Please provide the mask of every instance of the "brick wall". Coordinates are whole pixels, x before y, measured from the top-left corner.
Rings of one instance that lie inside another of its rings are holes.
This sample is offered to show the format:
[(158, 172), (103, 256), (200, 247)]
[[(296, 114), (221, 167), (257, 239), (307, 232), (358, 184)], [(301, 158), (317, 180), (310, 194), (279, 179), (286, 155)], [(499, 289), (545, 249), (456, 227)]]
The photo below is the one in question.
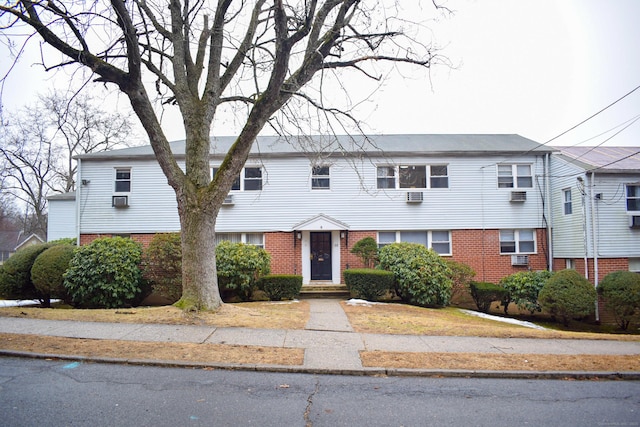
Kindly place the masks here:
[(271, 254), (271, 270), (272, 274), (293, 274), (302, 275), (301, 241), (293, 238), (296, 236), (291, 232), (277, 232), (273, 233), (265, 233), (265, 250)]

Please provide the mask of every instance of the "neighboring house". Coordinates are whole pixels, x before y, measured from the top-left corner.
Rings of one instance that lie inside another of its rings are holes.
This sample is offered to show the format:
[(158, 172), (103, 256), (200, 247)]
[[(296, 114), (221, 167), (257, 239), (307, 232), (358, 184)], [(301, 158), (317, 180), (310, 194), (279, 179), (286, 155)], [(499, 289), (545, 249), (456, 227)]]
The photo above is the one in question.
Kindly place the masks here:
[(610, 272), (619, 270), (640, 271), (640, 147), (555, 147), (559, 152), (553, 157), (550, 177), (552, 192), (553, 220), (553, 269), (574, 268), (596, 285)]
[(0, 266), (14, 253), (21, 248), (44, 242), (42, 238), (36, 234), (32, 234), (26, 237), (21, 231), (0, 231)]
[[(386, 135), (355, 138), (345, 136), (261, 137), (255, 142), (248, 160), (219, 214), (216, 239), (249, 243), (264, 247), (272, 256), (272, 273), (302, 274), (304, 283), (341, 283), (343, 269), (361, 266), (361, 261), (349, 251), (358, 240), (370, 235), (381, 245), (403, 241), (421, 243), (444, 256), (470, 265), (477, 273), (476, 280), (494, 282), (511, 273), (528, 269), (548, 269), (549, 253), (548, 228), (550, 189), (546, 180), (552, 149), (517, 135)], [(100, 236), (125, 235), (147, 244), (156, 233), (176, 232), (180, 229), (175, 195), (159, 167), (150, 146), (79, 155), (77, 194), (53, 199), (49, 214), (50, 237), (67, 237), (72, 223), (82, 245)], [(234, 137), (212, 138), (210, 164), (213, 175), (221, 163)], [(184, 165), (184, 142), (176, 142), (171, 146), (180, 164)], [(75, 224), (68, 212), (75, 210)]]

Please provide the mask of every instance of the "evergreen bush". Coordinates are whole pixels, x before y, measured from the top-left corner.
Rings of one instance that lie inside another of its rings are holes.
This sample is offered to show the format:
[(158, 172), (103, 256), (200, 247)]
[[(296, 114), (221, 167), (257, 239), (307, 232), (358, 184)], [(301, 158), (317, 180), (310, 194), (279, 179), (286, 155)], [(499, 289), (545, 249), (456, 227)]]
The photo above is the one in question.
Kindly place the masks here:
[(263, 249), (254, 245), (239, 243), (232, 243), (228, 241), (221, 241), (216, 248), (216, 260), (218, 283), (223, 296), (231, 292), (238, 296), (241, 300), (246, 301), (250, 300), (253, 292), (257, 285), (257, 281), (262, 277), (270, 273), (270, 255)]
[(41, 301), (41, 303), (46, 304), (44, 295), (37, 290), (31, 279), (31, 269), (37, 257), (43, 252), (52, 246), (47, 243), (28, 246), (21, 249), (16, 252), (7, 259), (0, 270), (0, 298), (5, 299), (23, 299), (27, 300), (36, 299)]
[(142, 279), (139, 265), (142, 253), (142, 246), (130, 239), (119, 237), (98, 238), (87, 245), (79, 247), (75, 252), (68, 269), (64, 276), (64, 285), (72, 300), (77, 306), (87, 308), (116, 308), (130, 306), (142, 292)]
[(442, 307), (448, 305), (450, 300), (452, 287), (451, 272), (442, 258), (434, 251), (420, 244), (403, 242), (386, 245), (379, 250), (379, 257), (380, 267), (394, 273), (396, 292), (405, 302), (416, 305), (430, 307)]
[(182, 294), (182, 263), (181, 238), (179, 233), (159, 233), (154, 236), (149, 245), (143, 252), (143, 259), (141, 266), (144, 279), (149, 282), (152, 290), (155, 294), (165, 298), (173, 303), (179, 300)]
[(507, 295), (507, 291), (501, 286), (492, 283), (484, 282), (470, 282), (470, 293), (479, 311), (486, 313), (488, 312), (493, 301), (501, 301)]
[(51, 298), (61, 299), (65, 302), (70, 303), (70, 298), (64, 286), (64, 274), (68, 269), (71, 260), (77, 247), (71, 244), (57, 244), (43, 251), (35, 260), (31, 269), (31, 279), (35, 287), (45, 299), (43, 306), (49, 306)]
[(394, 275), (391, 271), (371, 269), (349, 269), (343, 271), (344, 280), (347, 287), (353, 297), (364, 299), (370, 301), (376, 301), (383, 296), (394, 287)]
[(541, 309), (538, 299), (539, 294), (545, 283), (552, 276), (549, 271), (544, 270), (542, 271), (525, 271), (516, 273), (503, 278), (499, 282), (502, 287), (508, 291), (502, 302), (504, 309), (504, 313), (508, 314), (508, 305), (512, 302), (516, 304), (520, 309), (528, 310), (533, 315), (536, 311), (540, 313)]
[(597, 296), (597, 293), (593, 285), (586, 279), (573, 269), (559, 271), (552, 274), (543, 287), (539, 295), (539, 302), (542, 308), (546, 310), (554, 316), (560, 316), (565, 326), (566, 326), (572, 318), (584, 317), (594, 313)]
[(302, 287), (302, 276), (296, 275), (265, 275), (258, 280), (258, 287), (266, 293), (270, 300), (277, 301), (284, 299), (294, 299), (299, 295)]
[(374, 266), (377, 259), (378, 252), (378, 248), (377, 243), (375, 239), (371, 237), (365, 237), (355, 243), (350, 252), (353, 254), (358, 256), (362, 261), (364, 268), (371, 268)]
[(456, 297), (460, 296), (469, 290), (470, 285), (476, 273), (471, 267), (463, 263), (448, 259), (444, 259), (451, 272), (452, 288), (452, 300)]
[(622, 330), (627, 330), (631, 322), (639, 317), (640, 313), (640, 275), (636, 273), (628, 271), (617, 271), (607, 274), (598, 287), (598, 292), (604, 299), (606, 305), (614, 314), (617, 323)]

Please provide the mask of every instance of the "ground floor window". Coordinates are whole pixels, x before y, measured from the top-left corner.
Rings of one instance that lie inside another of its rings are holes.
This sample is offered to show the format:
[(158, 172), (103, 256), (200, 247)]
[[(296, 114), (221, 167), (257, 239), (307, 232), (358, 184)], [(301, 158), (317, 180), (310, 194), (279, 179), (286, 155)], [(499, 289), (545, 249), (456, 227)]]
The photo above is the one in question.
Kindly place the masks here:
[(263, 233), (216, 233), (216, 245), (223, 241), (228, 241), (234, 243), (240, 243), (251, 244), (259, 247), (264, 248), (264, 237)]
[(535, 253), (536, 244), (535, 241), (535, 230), (500, 230), (500, 254), (528, 254)]
[(418, 243), (432, 249), (441, 255), (451, 255), (451, 233), (447, 230), (444, 231), (416, 230), (410, 231), (378, 232), (378, 246), (379, 248), (391, 243), (400, 242)]

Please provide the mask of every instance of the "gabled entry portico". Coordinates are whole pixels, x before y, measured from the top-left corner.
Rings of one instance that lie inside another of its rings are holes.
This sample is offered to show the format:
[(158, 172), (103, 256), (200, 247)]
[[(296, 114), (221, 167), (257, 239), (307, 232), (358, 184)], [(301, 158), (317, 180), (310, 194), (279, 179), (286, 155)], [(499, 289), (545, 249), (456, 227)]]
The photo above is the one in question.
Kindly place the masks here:
[(340, 269), (341, 261), (340, 257), (341, 237), (341, 232), (345, 233), (350, 227), (346, 224), (324, 214), (320, 214), (295, 225), (293, 229), (297, 239), (301, 242), (300, 247), (301, 252), (303, 284), (341, 284), (341, 273)]

